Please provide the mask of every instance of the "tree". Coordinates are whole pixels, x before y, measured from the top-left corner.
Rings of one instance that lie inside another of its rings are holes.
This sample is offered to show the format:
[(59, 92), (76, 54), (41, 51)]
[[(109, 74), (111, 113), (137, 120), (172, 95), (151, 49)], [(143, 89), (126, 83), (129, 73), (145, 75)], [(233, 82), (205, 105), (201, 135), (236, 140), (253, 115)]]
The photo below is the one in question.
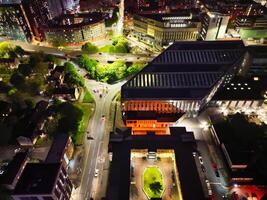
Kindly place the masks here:
[(72, 63), (68, 62), (67, 61), (64, 65), (65, 78), (64, 81), (66, 83), (70, 86), (73, 86), (74, 85), (83, 87), (84, 85), (84, 78), (78, 74), (78, 73), (75, 67)]
[(42, 52), (38, 52), (40, 53), (32, 54), (31, 53), (30, 58), (29, 63), (32, 68), (36, 67), (36, 65), (42, 61), (43, 61), (44, 55)]
[(161, 183), (157, 181), (152, 183), (149, 185), (150, 190), (155, 194), (157, 194), (161, 192), (163, 188), (162, 187)]
[(76, 134), (79, 128), (79, 126), (83, 117), (83, 112), (81, 109), (69, 102), (66, 102), (59, 104), (56, 108), (60, 117), (59, 116), (58, 127), (58, 131), (60, 132), (64, 132), (69, 134), (72, 135)]
[(25, 54), (25, 53), (24, 49), (20, 46), (16, 46), (14, 49), (15, 54), (21, 57)]
[(32, 69), (30, 65), (26, 64), (20, 64), (18, 68), (18, 71), (25, 76), (29, 76), (32, 72)]
[(145, 65), (145, 63), (135, 63), (133, 64), (129, 67), (127, 69), (127, 75), (129, 76), (137, 74), (137, 73), (142, 70)]
[(97, 46), (96, 46), (89, 42), (85, 43), (83, 46), (82, 44), (82, 48), (81, 48), (83, 52), (90, 53), (88, 54), (93, 54), (98, 52), (98, 50)]
[(56, 57), (54, 55), (48, 54), (47, 54), (44, 59), (44, 61), (55, 63), (56, 61)]
[(11, 76), (10, 81), (11, 85), (12, 84), (17, 88), (22, 88), (24, 86), (25, 82), (25, 77), (21, 74), (17, 72), (16, 72)]
[(10, 58), (10, 52), (13, 51), (13, 45), (11, 43), (7, 42), (0, 42), (0, 58)]
[(79, 66), (82, 68), (86, 69), (88, 71), (92, 78), (96, 78), (96, 68), (98, 64), (98, 62), (96, 60), (92, 59), (90, 59), (88, 55), (83, 54), (79, 59)]
[(17, 91), (17, 89), (16, 88), (12, 88), (8, 91), (7, 95), (10, 96), (14, 95)]

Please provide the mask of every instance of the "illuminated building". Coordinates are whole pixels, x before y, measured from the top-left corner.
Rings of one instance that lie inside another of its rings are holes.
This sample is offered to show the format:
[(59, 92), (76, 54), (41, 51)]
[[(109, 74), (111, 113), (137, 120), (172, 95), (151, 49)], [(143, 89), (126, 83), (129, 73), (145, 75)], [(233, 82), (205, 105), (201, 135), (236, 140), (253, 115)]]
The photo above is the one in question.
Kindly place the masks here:
[(176, 14), (147, 14), (135, 15), (133, 23), (134, 23), (134, 27), (135, 35), (141, 40), (148, 43), (160, 46), (167, 45), (175, 41), (184, 40), (197, 40), (199, 31), (201, 25), (198, 17), (194, 13), (182, 10)]
[(80, 15), (67, 14), (53, 19), (53, 20), (49, 21), (48, 25), (44, 29), (45, 37), (48, 43), (54, 44), (56, 42), (64, 44), (69, 43), (75, 44), (76, 43), (80, 43), (88, 41), (95, 41), (100, 40), (104, 38), (106, 33), (105, 28), (104, 20), (101, 14), (97, 13), (90, 13), (88, 14), (78, 14)]
[(215, 105), (219, 107), (223, 108), (223, 110), (236, 109), (241, 111), (246, 112), (246, 110), (253, 110), (255, 111), (261, 107), (267, 98), (267, 76), (248, 76), (244, 77), (238, 76), (231, 78), (227, 77), (222, 85), (213, 97), (211, 104)]
[(236, 18), (235, 25), (235, 29), (239, 34), (241, 39), (266, 39), (267, 37), (267, 17), (265, 16), (240, 16)]
[[(173, 190), (178, 190), (175, 196), (175, 199), (184, 200), (201, 200), (210, 199), (204, 193), (205, 186), (201, 182), (193, 155), (195, 141), (193, 132), (189, 132), (183, 127), (172, 127), (170, 130), (170, 135), (155, 135), (152, 130), (149, 135), (142, 136), (138, 135), (131, 135), (131, 129), (126, 130), (120, 135), (123, 138), (118, 142), (118, 134), (111, 135), (109, 146), (109, 153), (112, 154), (109, 177), (106, 200), (129, 200), (132, 194), (136, 195), (139, 199), (143, 199), (144, 193), (138, 182), (141, 182), (144, 170), (145, 164), (157, 166), (157, 163), (162, 161), (161, 166), (158, 166), (160, 170), (164, 171), (165, 165), (173, 164), (172, 165), (173, 172), (164, 172), (165, 182), (172, 182), (172, 191), (165, 190), (165, 196), (161, 199), (167, 199), (165, 197), (173, 194)], [(143, 164), (135, 165), (135, 160), (139, 160)], [(166, 156), (170, 159), (166, 161)], [(164, 162), (164, 166), (162, 169), (161, 167)], [(131, 193), (133, 187), (134, 192)]]
[(215, 12), (207, 12), (209, 13), (205, 13), (202, 18), (202, 25), (200, 35), (203, 40), (215, 40), (217, 39), (224, 38), (230, 17), (229, 15)]
[(0, 34), (4, 35), (12, 39), (26, 41), (31, 41), (33, 36), (32, 30), (29, 22), (24, 9), (22, 5), (20, 0), (9, 2), (11, 1), (2, 1), (0, 4)]
[(189, 116), (193, 116), (203, 109), (211, 99), (226, 77), (237, 72), (244, 57), (244, 46), (242, 41), (204, 41), (202, 42), (177, 42), (172, 45), (150, 63), (140, 72), (123, 85), (121, 94), (122, 110), (122, 115), (127, 127), (132, 127), (132, 134), (146, 134), (147, 131), (154, 131), (158, 134), (167, 134), (169, 125), (174, 124), (180, 118), (185, 115)]
[(221, 0), (215, 1), (209, 0), (205, 0), (204, 3), (204, 7), (205, 7), (207, 11), (214, 12), (219, 12), (227, 14), (230, 16), (230, 20), (233, 21), (239, 16), (250, 16), (264, 14), (262, 13), (266, 12), (266, 8), (260, 4), (255, 2), (252, 0)]
[(42, 1), (38, 0), (23, 0), (22, 3), (24, 9), (27, 16), (27, 20), (28, 20), (31, 27), (33, 33), (34, 39), (40, 41), (44, 40), (44, 34), (42, 28), (43, 25), (47, 23), (50, 18), (50, 14), (49, 14), (47, 1), (43, 0)]

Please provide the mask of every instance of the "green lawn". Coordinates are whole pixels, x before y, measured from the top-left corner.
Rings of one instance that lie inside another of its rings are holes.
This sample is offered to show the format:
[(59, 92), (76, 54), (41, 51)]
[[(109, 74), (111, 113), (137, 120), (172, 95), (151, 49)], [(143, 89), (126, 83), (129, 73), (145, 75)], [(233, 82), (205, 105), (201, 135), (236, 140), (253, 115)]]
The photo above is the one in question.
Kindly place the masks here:
[(94, 99), (91, 93), (86, 89), (84, 98), (83, 99), (83, 103), (93, 103), (94, 101)]
[(83, 110), (83, 116), (82, 120), (79, 125), (79, 129), (76, 135), (75, 136), (74, 141), (75, 145), (81, 145), (83, 142), (84, 135), (89, 121), (90, 115), (92, 111), (93, 105), (90, 103), (75, 103), (75, 107), (76, 106)]
[(146, 194), (149, 198), (149, 199), (154, 198), (159, 198), (161, 197), (164, 190), (162, 174), (158, 167), (149, 167), (145, 169), (143, 177), (143, 189)]
[(103, 52), (108, 53), (110, 52), (110, 47), (111, 49), (112, 45), (108, 45), (101, 47), (99, 50), (99, 52)]

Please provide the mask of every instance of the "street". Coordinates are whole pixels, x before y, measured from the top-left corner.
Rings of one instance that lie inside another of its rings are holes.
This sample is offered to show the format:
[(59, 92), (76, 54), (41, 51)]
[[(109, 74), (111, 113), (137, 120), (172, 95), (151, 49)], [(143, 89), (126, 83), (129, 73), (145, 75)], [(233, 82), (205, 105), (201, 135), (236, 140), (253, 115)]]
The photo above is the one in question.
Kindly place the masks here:
[[(90, 58), (91, 58), (103, 63), (107, 63), (109, 61), (113, 62), (114, 61), (121, 60), (127, 62), (150, 62), (156, 55), (152, 54), (146, 55), (148, 54), (141, 54), (121, 53), (98, 53), (94, 54), (90, 54)], [(22, 47), (25, 51), (32, 52), (44, 52), (47, 54), (56, 55), (54, 56), (64, 57), (66, 56), (74, 59), (83, 54), (81, 50), (74, 50), (76, 51), (64, 49), (61, 50), (57, 48), (42, 46), (35, 45), (19, 41), (13, 41), (13, 40), (9, 42), (11, 42), (16, 45), (18, 45)]]
[[(102, 174), (104, 167), (104, 162), (107, 157), (108, 148), (109, 130), (107, 124), (108, 124), (110, 107), (113, 99), (117, 92), (119, 92), (121, 85), (125, 82), (120, 82), (113, 85), (110, 85), (86, 79), (86, 86), (94, 96), (96, 104), (94, 112), (89, 124), (87, 128), (87, 132), (89, 132), (93, 140), (88, 140), (86, 133), (84, 138), (85, 156), (85, 162), (80, 187), (73, 192), (72, 199), (78, 200), (89, 199), (90, 197), (94, 197), (94, 199), (99, 199), (102, 192), (97, 189), (105, 189), (97, 186), (101, 182)], [(93, 90), (97, 88), (99, 91), (103, 90), (107, 90), (106, 94), (103, 93), (103, 97), (101, 99), (98, 93), (94, 93)], [(95, 177), (95, 169), (99, 169), (99, 173), (97, 177)], [(85, 70), (81, 70), (80, 73), (85, 74)]]

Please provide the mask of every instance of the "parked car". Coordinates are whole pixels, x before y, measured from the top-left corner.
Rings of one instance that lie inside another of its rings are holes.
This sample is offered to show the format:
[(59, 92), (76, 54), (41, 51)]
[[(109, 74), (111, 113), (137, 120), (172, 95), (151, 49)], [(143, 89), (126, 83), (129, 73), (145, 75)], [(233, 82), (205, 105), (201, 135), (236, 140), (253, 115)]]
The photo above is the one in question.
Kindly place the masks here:
[(94, 176), (97, 177), (98, 177), (99, 173), (99, 169), (95, 169), (95, 173)]

